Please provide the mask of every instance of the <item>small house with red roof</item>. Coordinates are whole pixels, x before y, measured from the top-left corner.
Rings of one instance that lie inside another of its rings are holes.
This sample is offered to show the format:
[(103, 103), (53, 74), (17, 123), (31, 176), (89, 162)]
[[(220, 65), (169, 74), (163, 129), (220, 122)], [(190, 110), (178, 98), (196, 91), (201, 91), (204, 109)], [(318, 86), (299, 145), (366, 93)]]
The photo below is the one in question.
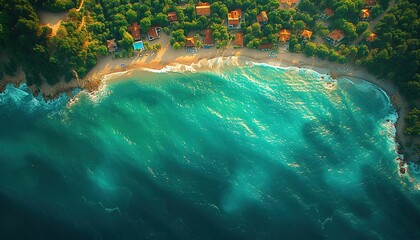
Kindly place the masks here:
[(320, 18), (324, 20), (327, 20), (334, 15), (334, 10), (330, 8), (326, 8), (320, 15)]
[(334, 47), (337, 47), (345, 37), (345, 34), (343, 30), (340, 30), (336, 29), (334, 30), (328, 34), (327, 39)]
[(368, 8), (364, 9), (362, 9), (360, 14), (359, 16), (360, 20), (365, 21), (370, 19), (370, 12)]
[(286, 29), (281, 29), (283, 30), (280, 30), (278, 34), (279, 34), (279, 41), (285, 43), (285, 42), (290, 40), (291, 33), (290, 30)]
[(265, 11), (261, 11), (260, 14), (258, 14), (256, 18), (258, 23), (263, 24), (267, 24), (268, 22), (268, 17), (266, 12)]
[(305, 29), (305, 30), (302, 31), (301, 36), (303, 39), (310, 39), (312, 36), (313, 32)]
[(109, 39), (111, 40), (107, 40), (107, 48), (109, 53), (115, 52), (118, 48), (117, 43), (116, 45), (115, 39)]
[(128, 30), (131, 34), (134, 40), (139, 40), (141, 38), (140, 33), (140, 27), (138, 23), (137, 22), (133, 22), (128, 28)]
[(210, 29), (206, 29), (203, 31), (204, 35), (204, 39), (203, 43), (205, 48), (208, 48), (213, 46), (213, 42), (212, 31)]
[(185, 47), (188, 48), (195, 48), (196, 46), (195, 40), (194, 37), (187, 37), (185, 43)]
[(177, 22), (178, 20), (176, 12), (172, 11), (173, 12), (169, 12), (167, 13), (168, 19), (170, 23)]
[(196, 12), (197, 16), (210, 16), (211, 13), (210, 4), (206, 2), (199, 2), (196, 7)]
[(161, 27), (159, 26), (151, 26), (148, 31), (147, 33), (148, 37), (148, 40), (151, 41), (155, 40), (156, 39), (160, 38), (159, 34), (161, 30)]
[(234, 47), (236, 48), (240, 48), (244, 47), (244, 44), (243, 33), (237, 33), (235, 34)]
[(262, 51), (267, 51), (271, 50), (271, 44), (269, 43), (261, 43), (260, 45), (259, 43), (258, 49)]
[(376, 0), (364, 0), (365, 4), (366, 7), (370, 8), (374, 6), (375, 4), (376, 6)]
[(241, 9), (237, 9), (230, 12), (228, 12), (228, 27), (232, 29), (235, 29), (240, 28), (241, 19), (242, 17), (242, 13)]

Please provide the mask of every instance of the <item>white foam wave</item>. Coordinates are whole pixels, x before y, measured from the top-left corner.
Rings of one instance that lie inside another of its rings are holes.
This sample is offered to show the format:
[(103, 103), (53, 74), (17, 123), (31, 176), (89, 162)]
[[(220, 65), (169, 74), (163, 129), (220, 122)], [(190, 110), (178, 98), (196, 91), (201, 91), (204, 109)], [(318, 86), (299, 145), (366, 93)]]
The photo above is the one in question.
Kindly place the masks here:
[(60, 94), (56, 99), (48, 100), (43, 99), (41, 95), (34, 97), (32, 93), (26, 84), (22, 84), (18, 87), (8, 84), (5, 89), (3, 93), (0, 93), (0, 105), (7, 105), (17, 107), (15, 108), (20, 109), (27, 113), (32, 113), (42, 111), (49, 111), (56, 110), (60, 109), (60, 107), (65, 105), (69, 99), (66, 94)]
[(173, 65), (168, 65), (161, 69), (141, 68), (141, 70), (156, 73), (166, 73), (170, 72), (179, 73), (184, 73), (188, 72), (193, 73), (197, 72), (201, 70), (217, 70), (223, 67), (230, 66), (239, 66), (238, 59), (235, 55), (230, 57), (220, 57), (209, 59), (203, 59), (195, 63), (191, 63), (190, 65), (177, 63)]
[(122, 76), (126, 75), (131, 71), (124, 71), (120, 72), (110, 73), (106, 75), (105, 75), (101, 78), (102, 82), (106, 82), (112, 80), (114, 80)]

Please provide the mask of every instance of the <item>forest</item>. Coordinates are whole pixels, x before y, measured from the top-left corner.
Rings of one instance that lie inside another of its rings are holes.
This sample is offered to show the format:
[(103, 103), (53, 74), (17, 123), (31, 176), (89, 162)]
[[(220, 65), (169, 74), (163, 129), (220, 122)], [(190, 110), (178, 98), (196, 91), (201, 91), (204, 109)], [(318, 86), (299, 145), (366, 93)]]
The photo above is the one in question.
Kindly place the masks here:
[[(52, 85), (63, 78), (66, 82), (76, 77), (82, 78), (94, 67), (100, 57), (108, 54), (106, 44), (106, 39), (116, 39), (121, 52), (117, 53), (122, 56), (129, 56), (132, 52), (133, 38), (128, 31), (128, 26), (133, 22), (138, 22), (143, 33), (153, 25), (159, 25), (164, 32), (172, 36), (170, 43), (176, 49), (184, 47), (186, 36), (199, 35), (205, 28), (211, 28), (216, 48), (226, 48), (236, 32), (243, 31), (245, 47), (257, 49), (260, 44), (269, 43), (274, 50), (283, 45), (287, 44), (289, 51), (317, 57), (321, 60), (344, 63), (351, 62), (367, 67), (368, 71), (379, 77), (392, 80), (410, 104), (410, 111), (406, 120), (405, 134), (420, 136), (420, 74), (418, 68), (420, 59), (419, 20), (418, 16), (419, 6), (417, 0), (377, 0), (373, 6), (369, 6), (370, 17), (362, 20), (359, 13), (368, 6), (366, 0), (301, 0), (296, 8), (284, 8), (278, 0), (227, 0), (223, 1), (209, 0), (211, 12), (210, 16), (197, 16), (195, 8), (199, 0), (84, 0), (83, 5), (79, 10), (82, 0), (0, 0), (0, 77), (5, 74), (12, 75), (19, 69), (25, 71), (27, 83), (39, 85), (45, 82)], [(40, 25), (39, 10), (54, 12), (69, 12), (57, 32), (53, 34), (51, 28)], [(227, 27), (226, 20), (228, 12), (239, 8), (243, 14), (240, 29), (233, 31)], [(343, 31), (345, 37), (337, 47), (324, 40), (334, 28)], [(286, 43), (279, 42), (278, 32), (283, 29), (291, 30), (290, 40)], [(264, 23), (257, 23), (256, 18), (263, 10), (267, 13), (268, 21)], [(335, 13), (326, 20), (321, 19), (322, 12), (329, 7)], [(167, 12), (176, 12), (178, 21), (169, 23)], [(309, 37), (301, 37), (302, 30), (310, 30), (313, 34)], [(368, 26), (376, 19), (380, 19), (373, 28)], [(377, 37), (371, 41), (366, 40), (373, 33)]]

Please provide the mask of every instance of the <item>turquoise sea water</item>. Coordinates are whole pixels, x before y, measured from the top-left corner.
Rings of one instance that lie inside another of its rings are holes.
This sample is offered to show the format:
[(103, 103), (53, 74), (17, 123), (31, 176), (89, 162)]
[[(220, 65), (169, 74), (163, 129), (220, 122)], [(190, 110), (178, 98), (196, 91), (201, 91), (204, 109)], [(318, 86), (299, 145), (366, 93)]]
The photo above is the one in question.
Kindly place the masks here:
[(367, 82), (342, 79), (335, 81), (310, 70), (276, 68), (264, 65), (255, 65), (189, 73), (164, 72), (160, 73), (140, 72), (127, 76), (125, 80), (111, 83), (93, 97), (83, 92), (77, 95), (77, 101), (69, 106), (67, 97), (46, 103), (39, 98), (33, 98), (25, 87), (15, 88), (10, 86), (0, 96), (0, 239), (420, 239), (420, 195), (418, 178), (412, 171), (402, 178), (398, 173), (393, 128), (396, 114), (387, 96), (378, 88)]

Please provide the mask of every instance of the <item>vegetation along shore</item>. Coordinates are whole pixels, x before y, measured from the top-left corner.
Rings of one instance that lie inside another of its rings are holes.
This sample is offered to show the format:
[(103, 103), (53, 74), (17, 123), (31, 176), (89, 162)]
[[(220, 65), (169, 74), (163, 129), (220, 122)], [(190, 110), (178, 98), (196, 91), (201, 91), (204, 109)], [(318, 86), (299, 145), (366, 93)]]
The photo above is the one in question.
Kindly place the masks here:
[(400, 117), (397, 123), (397, 139), (407, 160), (419, 161), (420, 147), (420, 82), (419, 64), (420, 54), (418, 2), (414, 0), (265, 0), (258, 1), (248, 0), (205, 1), (188, 0), (113, 0), (109, 1), (93, 0), (0, 0), (0, 89), (11, 83), (18, 84), (26, 82), (35, 94), (41, 94), (45, 97), (53, 97), (63, 92), (68, 92), (77, 87), (94, 90), (99, 87), (101, 77), (109, 73), (139, 68), (161, 69), (168, 65), (182, 64), (189, 65), (220, 57), (237, 57), (242, 63), (248, 60), (282, 66), (292, 66), (309, 68), (336, 77), (347, 76), (365, 79), (376, 84), (386, 91), (395, 105)]

